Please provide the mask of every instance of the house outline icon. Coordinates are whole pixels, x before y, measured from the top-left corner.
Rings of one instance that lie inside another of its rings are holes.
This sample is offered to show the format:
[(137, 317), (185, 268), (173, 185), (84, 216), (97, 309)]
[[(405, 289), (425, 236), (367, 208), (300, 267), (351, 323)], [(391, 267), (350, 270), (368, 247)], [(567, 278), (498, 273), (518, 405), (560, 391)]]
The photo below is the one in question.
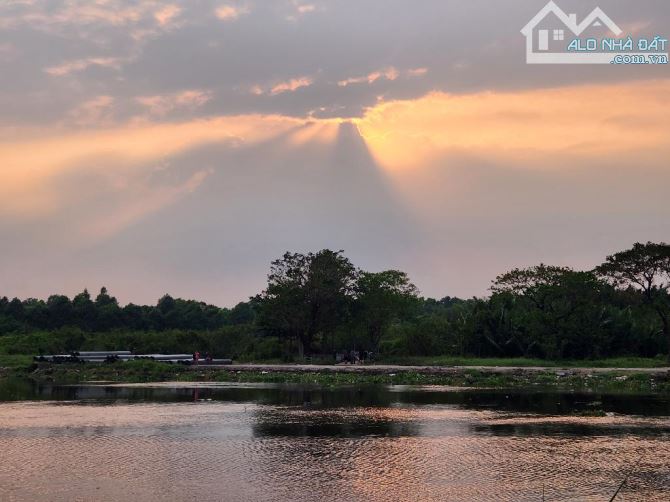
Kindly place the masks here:
[(615, 36), (619, 36), (622, 32), (621, 28), (608, 17), (600, 7), (596, 7), (590, 14), (583, 19), (581, 23), (577, 23), (576, 14), (567, 15), (553, 0), (551, 0), (522, 28), (521, 32), (526, 38), (526, 63), (532, 64), (609, 64), (612, 58), (612, 54), (602, 53), (588, 53), (550, 52), (546, 49), (539, 53), (534, 50), (534, 41), (535, 27), (551, 13), (552, 13), (577, 37), (583, 33), (586, 29), (592, 26), (606, 26)]

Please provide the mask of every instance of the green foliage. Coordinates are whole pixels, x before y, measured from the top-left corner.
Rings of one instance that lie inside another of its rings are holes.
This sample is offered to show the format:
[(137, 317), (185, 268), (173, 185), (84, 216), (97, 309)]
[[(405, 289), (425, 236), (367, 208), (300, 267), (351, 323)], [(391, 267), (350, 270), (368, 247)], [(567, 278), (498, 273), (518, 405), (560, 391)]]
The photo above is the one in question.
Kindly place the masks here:
[(287, 252), (281, 259), (272, 262), (267, 289), (256, 298), (259, 306), (259, 325), (268, 333), (296, 342), (300, 357), (311, 354), (314, 343), (318, 337), (325, 343), (329, 335), (333, 335), (338, 326), (348, 320), (357, 272), (349, 260), (339, 251), (322, 250), (317, 253), (304, 254)]
[(499, 309), (504, 317), (504, 323), (498, 333), (498, 345), (526, 357), (536, 356), (552, 359), (578, 357), (600, 357), (599, 349), (603, 349), (602, 339), (604, 338), (608, 319), (606, 304), (602, 301), (607, 293), (606, 288), (591, 272), (576, 272), (570, 269), (540, 265), (529, 269), (515, 270), (497, 278), (493, 285), (491, 303)]
[(155, 306), (139, 306), (132, 303), (120, 308), (117, 300), (103, 287), (93, 302), (87, 290), (76, 295), (71, 301), (64, 295), (51, 295), (46, 302), (35, 299), (24, 300), (0, 298), (0, 334), (26, 333), (36, 331), (55, 331), (65, 328), (77, 328), (85, 332), (108, 332), (117, 330), (132, 331), (150, 331), (187, 330), (204, 331), (214, 330), (229, 326), (254, 323), (255, 313), (252, 302), (242, 303), (231, 310), (191, 300), (175, 299), (165, 294)]
[(395, 270), (389, 270), (378, 273), (360, 272), (355, 288), (355, 298), (353, 302), (355, 315), (354, 322), (363, 327), (367, 336), (367, 343), (362, 346), (377, 352), (381, 341), (391, 324), (409, 316), (418, 305), (417, 289), (410, 281), (407, 275), (403, 272)]
[(642, 296), (642, 303), (657, 314), (661, 324), (660, 331), (670, 347), (670, 296), (668, 292), (670, 285), (670, 245), (663, 243), (657, 243), (647, 242), (646, 244), (636, 243), (631, 249), (619, 252), (607, 257), (605, 263), (596, 268), (596, 272), (602, 277), (609, 280), (614, 286), (640, 292)]
[(76, 350), (130, 349), (138, 353), (189, 353), (197, 350), (244, 361), (263, 360), (288, 361), (300, 360), (333, 361), (335, 353), (353, 350), (374, 352), (377, 358), (435, 357), (450, 360), (469, 358), (514, 358), (564, 361), (630, 357), (654, 358), (667, 352), (670, 335), (667, 318), (670, 313), (670, 246), (663, 243), (636, 244), (630, 249), (610, 256), (592, 272), (542, 264), (524, 269), (514, 269), (494, 279), (490, 297), (466, 299), (446, 297), (440, 300), (419, 298), (417, 290), (403, 271), (389, 270), (373, 273), (357, 269), (341, 251), (322, 250), (316, 253), (287, 253), (272, 263), (266, 289), (261, 294), (230, 309), (164, 295), (155, 306), (122, 305), (103, 287), (93, 301), (87, 289), (73, 298), (54, 294), (46, 300), (0, 298), (0, 354), (65, 353)]
[(253, 327), (249, 325), (229, 326), (210, 331), (187, 331), (177, 330), (140, 332), (136, 331), (113, 331), (97, 333), (84, 332), (77, 328), (63, 328), (53, 331), (37, 331), (24, 334), (13, 334), (0, 337), (0, 354), (64, 354), (77, 350), (114, 350), (125, 349), (132, 350), (136, 353), (191, 353), (197, 350), (211, 353), (213, 357), (230, 357), (255, 356), (258, 352), (260, 357), (265, 357), (269, 354), (276, 354), (278, 349), (272, 346), (272, 340), (263, 340), (256, 336)]

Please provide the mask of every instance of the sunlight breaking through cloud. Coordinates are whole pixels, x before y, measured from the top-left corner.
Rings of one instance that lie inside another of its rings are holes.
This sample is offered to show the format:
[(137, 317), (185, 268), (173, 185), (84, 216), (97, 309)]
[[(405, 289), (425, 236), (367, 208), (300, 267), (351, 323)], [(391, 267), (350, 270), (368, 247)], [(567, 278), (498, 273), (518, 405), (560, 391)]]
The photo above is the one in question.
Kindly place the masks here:
[(381, 164), (391, 169), (419, 169), (433, 158), (450, 151), (469, 151), (488, 158), (513, 158), (519, 166), (541, 168), (549, 164), (540, 161), (543, 156), (568, 159), (579, 157), (615, 158), (622, 152), (641, 152), (646, 156), (668, 150), (666, 130), (670, 124), (670, 104), (664, 97), (670, 89), (670, 80), (656, 80), (626, 84), (577, 86), (514, 92), (489, 92), (459, 95), (436, 92), (415, 100), (385, 102), (368, 110), (364, 117), (356, 121), (362, 135)]

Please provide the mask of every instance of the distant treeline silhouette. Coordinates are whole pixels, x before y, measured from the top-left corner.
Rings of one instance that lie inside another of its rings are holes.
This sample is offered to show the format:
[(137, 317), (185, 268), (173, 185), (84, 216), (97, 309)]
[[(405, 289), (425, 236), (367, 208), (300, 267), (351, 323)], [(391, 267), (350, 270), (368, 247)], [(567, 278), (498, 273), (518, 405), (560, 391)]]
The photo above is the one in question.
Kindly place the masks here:
[(215, 355), (239, 359), (292, 360), (309, 356), (332, 357), (336, 352), (353, 349), (391, 356), (425, 356), (534, 357), (553, 359), (572, 359), (635, 356), (651, 357), (668, 353), (670, 302), (670, 245), (647, 242), (607, 257), (603, 264), (588, 272), (543, 264), (507, 272), (493, 280), (490, 297), (465, 299), (447, 297), (440, 299), (422, 298), (404, 271), (390, 270), (373, 273), (357, 269), (341, 251), (324, 250), (308, 254), (288, 253), (272, 263), (266, 290), (233, 308), (221, 308), (201, 302), (164, 296), (153, 306), (121, 305), (104, 287), (94, 299), (86, 290), (73, 298), (54, 294), (46, 300), (0, 298), (0, 353), (64, 352), (82, 349), (129, 349), (150, 352), (208, 351)]

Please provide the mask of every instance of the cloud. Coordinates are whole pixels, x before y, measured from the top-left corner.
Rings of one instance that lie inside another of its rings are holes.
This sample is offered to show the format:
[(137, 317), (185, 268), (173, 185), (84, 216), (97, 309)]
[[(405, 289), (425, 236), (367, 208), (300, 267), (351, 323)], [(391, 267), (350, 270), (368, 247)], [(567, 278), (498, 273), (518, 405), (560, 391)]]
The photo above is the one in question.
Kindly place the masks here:
[(269, 92), (271, 96), (287, 92), (291, 92), (295, 91), (300, 88), (310, 86), (313, 82), (312, 78), (304, 76), (306, 77), (293, 78), (287, 81), (278, 83), (272, 86)]
[(491, 158), (516, 158), (519, 165), (542, 166), (551, 165), (546, 161), (556, 155), (594, 158), (634, 151), (636, 156), (652, 157), (668, 150), (669, 146), (665, 132), (670, 124), (670, 104), (663, 98), (670, 86), (668, 79), (624, 84), (576, 86), (523, 91), (487, 92), (460, 95), (435, 92), (419, 99), (383, 103), (370, 109), (357, 124), (378, 162), (392, 169), (410, 169), (448, 151), (472, 151)]
[(264, 92), (261, 86), (257, 85), (254, 85), (250, 87), (249, 92), (254, 95), (258, 96), (263, 94)]
[(424, 67), (420, 68), (416, 68), (407, 70), (406, 74), (410, 77), (420, 77), (426, 75), (428, 71), (428, 69)]
[[(65, 132), (37, 133), (33, 136), (0, 143), (0, 212), (7, 218), (38, 218), (56, 210), (62, 202), (61, 192), (53, 182), (71, 173), (83, 170), (89, 173), (96, 172), (104, 168), (111, 172), (133, 171), (134, 166), (151, 166), (162, 159), (202, 144), (219, 142), (232, 148), (265, 140), (304, 123), (287, 117), (247, 115), (169, 123), (146, 123), (126, 124), (105, 129)], [(83, 104), (72, 112), (72, 119), (83, 126), (90, 121), (98, 123), (107, 119), (114, 102), (110, 96), (100, 96)], [(117, 166), (106, 166), (110, 161)]]
[(218, 19), (224, 21), (233, 21), (244, 15), (249, 13), (250, 9), (246, 6), (241, 6), (241, 7), (225, 4), (226, 5), (221, 5), (215, 9), (215, 14)]
[(111, 123), (113, 119), (113, 111), (114, 99), (112, 96), (102, 95), (82, 103), (69, 113), (68, 121), (77, 126), (92, 126), (99, 127)]
[(287, 21), (296, 21), (300, 18), (305, 15), (317, 11), (317, 6), (312, 3), (301, 3), (296, 0), (292, 0), (291, 3), (292, 9), (292, 13), (286, 16)]
[[(366, 0), (355, 5), (337, 0), (255, 2), (216, 0), (51, 0), (47, 2), (0, 2), (0, 228), (3, 250), (0, 272), (7, 290), (42, 296), (71, 282), (116, 280), (128, 299), (156, 298), (166, 287), (182, 294), (232, 302), (255, 292), (264, 280), (267, 263), (287, 249), (345, 248), (359, 265), (373, 269), (392, 266), (408, 270), (426, 294), (482, 294), (492, 276), (510, 266), (562, 259), (577, 265), (638, 239), (667, 235), (668, 118), (666, 65), (567, 68), (526, 66), (524, 40), (519, 30), (539, 8), (536, 0), (519, 0), (493, 10), (489, 0), (446, 1)], [(667, 35), (670, 3), (653, 0), (630, 3), (602, 0), (598, 4), (621, 26), (634, 33)], [(560, 0), (565, 11), (581, 13), (585, 7), (576, 0)], [(365, 139), (364, 145), (342, 124), (351, 118)], [(398, 212), (412, 216), (413, 225), (401, 224)], [(395, 198), (408, 202), (400, 212)], [(20, 270), (36, 271), (29, 279)]]
[(50, 75), (58, 77), (67, 75), (71, 73), (81, 71), (93, 66), (97, 66), (111, 68), (117, 70), (121, 70), (122, 58), (112, 57), (92, 57), (94, 58), (79, 59), (66, 62), (58, 65), (45, 68), (44, 71)]
[(39, 29), (45, 29), (54, 28), (58, 26), (73, 25), (85, 26), (99, 23), (114, 26), (125, 26), (139, 22), (144, 16), (153, 16), (156, 2), (147, 0), (131, 3), (121, 0), (108, 0), (92, 2), (85, 0), (70, 0), (66, 1), (56, 2), (51, 5), (41, 2), (8, 2), (5, 14), (0, 21), (0, 25), (6, 28), (15, 27), (21, 24), (32, 24)]
[(211, 99), (211, 93), (203, 90), (186, 90), (181, 92), (165, 95), (158, 95), (137, 97), (136, 101), (147, 108), (152, 115), (157, 116), (164, 116), (176, 109), (181, 108), (194, 109), (203, 105)]
[(338, 86), (345, 87), (351, 84), (366, 83), (371, 84), (382, 78), (392, 81), (398, 79), (399, 73), (395, 67), (389, 67), (389, 68), (379, 71), (372, 72), (364, 76), (352, 77), (338, 81)]
[(276, 82), (276, 83), (264, 86), (257, 84), (251, 85), (248, 89), (248, 94), (255, 96), (264, 96), (262, 95), (274, 96), (295, 91), (301, 88), (311, 86), (314, 82), (313, 78), (306, 76), (293, 78), (284, 81)]
[(313, 4), (300, 4), (296, 6), (296, 11), (297, 9), (298, 13), (303, 14), (315, 11), (317, 7)]
[[(666, 141), (657, 135), (644, 142), (637, 136), (625, 140), (624, 131), (635, 130), (641, 137), (668, 127), (663, 81), (621, 85), (569, 89), (585, 109), (574, 116), (590, 122), (575, 132), (577, 138), (592, 127), (602, 127), (603, 141), (625, 141), (610, 152), (594, 148), (561, 148), (573, 125), (564, 109), (569, 105), (556, 90), (460, 95), (433, 95), (378, 105), (356, 124), (367, 140), (362, 142), (351, 124), (317, 120), (306, 121), (274, 116), (242, 116), (166, 124), (128, 124), (105, 131), (89, 131), (0, 145), (0, 227), (5, 238), (0, 268), (8, 293), (40, 296), (61, 287), (71, 293), (88, 286), (106, 284), (124, 301), (152, 301), (166, 290), (229, 305), (261, 289), (269, 261), (288, 249), (307, 251), (326, 247), (343, 248), (356, 264), (370, 270), (392, 267), (406, 270), (427, 296), (485, 294), (491, 278), (508, 268), (544, 262), (590, 267), (611, 250), (622, 248), (635, 240), (664, 238), (670, 211), (665, 194), (670, 178)], [(539, 133), (551, 138), (562, 129), (554, 143), (536, 145)], [(630, 100), (636, 94), (643, 96), (638, 110)], [(36, 271), (26, 280), (17, 270)], [(382, 144), (371, 133), (390, 136)], [(505, 142), (514, 135), (521, 136), (506, 149)], [(386, 151), (388, 143), (399, 143), (395, 151)], [(402, 154), (397, 166), (388, 159)], [(491, 141), (494, 130), (504, 137)], [(645, 120), (625, 124), (646, 114)], [(645, 114), (652, 104), (658, 109)]]
[(176, 5), (171, 4), (167, 5), (154, 13), (154, 16), (156, 20), (161, 27), (165, 27), (171, 24), (179, 15), (182, 11), (180, 7)]
[[(399, 251), (412, 243), (412, 228), (388, 188), (381, 171), (374, 165), (354, 126), (329, 122), (282, 121), (267, 117), (237, 117), (230, 125), (247, 122), (250, 132), (227, 140), (190, 143), (176, 150), (155, 148), (161, 139), (171, 148), (174, 138), (188, 139), (204, 134), (193, 124), (174, 132), (174, 136), (151, 139), (159, 130), (118, 131), (102, 146), (100, 133), (84, 135), (73, 145), (61, 138), (59, 153), (74, 148), (64, 167), (53, 170), (47, 180), (42, 176), (40, 185), (59, 196), (52, 209), (30, 218), (0, 210), (0, 228), (7, 240), (0, 266), (6, 290), (22, 294), (35, 288), (53, 288), (57, 277), (63, 280), (57, 290), (76, 291), (83, 280), (90, 285), (105, 284), (124, 301), (152, 301), (157, 291), (178, 289), (180, 295), (204, 298), (224, 304), (246, 297), (262, 285), (269, 261), (288, 249), (314, 249), (328, 240), (330, 246), (343, 245), (351, 252), (356, 242), (356, 263), (364, 265), (375, 255), (390, 264)], [(35, 154), (57, 161), (46, 141), (35, 141)], [(18, 274), (5, 268), (10, 261), (14, 270), (29, 269), (36, 273), (20, 283)], [(154, 156), (140, 156), (133, 152), (133, 147), (144, 147)], [(49, 243), (49, 254), (42, 253), (36, 242)], [(40, 165), (26, 158), (26, 149), (19, 154), (29, 165)], [(215, 121), (203, 126), (202, 131), (216, 129)], [(375, 242), (364, 243), (374, 228)], [(100, 150), (85, 147), (96, 141)], [(395, 241), (401, 236), (405, 237), (402, 246)], [(341, 204), (344, 193), (349, 203)]]
[[(538, 8), (529, 0), (512, 3), (501, 12), (492, 11), (485, 0), (473, 0), (467, 4), (427, 0), (418, 6), (401, 0), (365, 0), (352, 21), (350, 5), (335, 0), (263, 2), (204, 0), (198, 2), (145, 0), (109, 0), (92, 2), (83, 0), (55, 0), (29, 3), (0, 2), (0, 24), (7, 26), (2, 44), (13, 49), (0, 52), (0, 73), (9, 77), (0, 80), (1, 124), (57, 124), (79, 103), (103, 95), (114, 96), (121, 119), (132, 115), (135, 96), (171, 95), (183, 89), (206, 89), (212, 94), (207, 106), (192, 110), (193, 115), (266, 113), (296, 116), (360, 117), (367, 107), (375, 106), (381, 96), (386, 101), (417, 98), (433, 90), (463, 95), (487, 89), (505, 91), (580, 84), (622, 82), (663, 76), (665, 65), (649, 65), (645, 69), (624, 66), (604, 72), (604, 68), (584, 67), (573, 73), (557, 68), (538, 69), (524, 63), (524, 38), (518, 31)], [(619, 25), (661, 34), (670, 16), (670, 5), (642, 1), (632, 9), (606, 0), (600, 5)], [(283, 92), (271, 97), (271, 86), (290, 81), (298, 76), (309, 76), (314, 79), (307, 92)], [(300, 17), (300, 23), (286, 23), (287, 14)], [(257, 84), (263, 92), (248, 92)]]
[(382, 70), (375, 71), (363, 76), (353, 77), (337, 81), (338, 86), (343, 87), (353, 84), (365, 83), (370, 84), (374, 83), (381, 79), (393, 82), (401, 76), (406, 78), (423, 77), (428, 73), (428, 69), (424, 67), (409, 69), (401, 72), (396, 68), (392, 66)]

